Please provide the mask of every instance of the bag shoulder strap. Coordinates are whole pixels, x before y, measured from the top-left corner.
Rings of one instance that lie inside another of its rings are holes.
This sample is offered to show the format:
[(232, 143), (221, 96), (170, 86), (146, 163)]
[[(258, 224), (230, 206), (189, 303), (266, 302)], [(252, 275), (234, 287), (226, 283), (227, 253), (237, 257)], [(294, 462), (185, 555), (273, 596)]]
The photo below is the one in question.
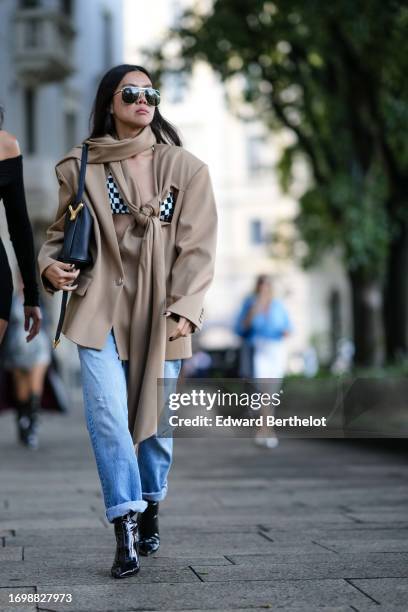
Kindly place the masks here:
[(82, 147), (82, 151), (80, 169), (78, 187), (74, 203), (76, 207), (82, 200), (83, 192), (84, 192), (85, 180), (87, 162), (88, 154), (88, 146), (85, 142)]
[[(74, 203), (75, 208), (82, 202), (82, 198), (84, 190), (86, 170), (88, 154), (88, 146), (85, 142), (82, 147), (82, 151), (80, 169), (78, 187)], [(65, 316), (65, 315), (69, 291), (63, 291), (62, 301), (61, 306), (60, 315), (55, 336), (53, 343), (54, 348), (56, 348), (60, 342), (60, 337)]]

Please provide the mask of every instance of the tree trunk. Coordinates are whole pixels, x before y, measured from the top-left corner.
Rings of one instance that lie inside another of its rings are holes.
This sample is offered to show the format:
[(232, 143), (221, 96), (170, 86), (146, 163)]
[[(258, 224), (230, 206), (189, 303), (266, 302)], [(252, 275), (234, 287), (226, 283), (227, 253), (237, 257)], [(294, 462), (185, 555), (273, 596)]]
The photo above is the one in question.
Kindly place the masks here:
[(401, 224), (399, 235), (392, 242), (390, 246), (390, 251), (387, 266), (386, 281), (383, 292), (383, 302), (384, 306), (383, 311), (386, 345), (386, 351), (387, 361), (392, 363), (403, 357), (408, 355), (408, 223)]
[(370, 367), (382, 365), (384, 360), (384, 333), (382, 311), (382, 291), (381, 282), (377, 279), (369, 278), (363, 269), (348, 272), (351, 286), (352, 300), (353, 328), (353, 339), (355, 347), (354, 361), (354, 365)]

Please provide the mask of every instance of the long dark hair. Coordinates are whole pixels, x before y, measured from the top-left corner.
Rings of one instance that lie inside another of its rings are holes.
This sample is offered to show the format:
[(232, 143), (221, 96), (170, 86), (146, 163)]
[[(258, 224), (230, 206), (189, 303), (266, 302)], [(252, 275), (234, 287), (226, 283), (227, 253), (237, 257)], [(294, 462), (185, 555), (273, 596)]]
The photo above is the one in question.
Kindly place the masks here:
[(255, 281), (255, 286), (254, 291), (255, 293), (259, 293), (259, 292), (261, 285), (266, 284), (270, 284), (268, 285), (272, 286), (272, 280), (270, 276), (266, 274), (262, 274), (258, 275)]
[(0, 107), (0, 128), (1, 130), (3, 126), (4, 116), (4, 108), (1, 104)]
[[(115, 135), (114, 121), (110, 112), (110, 107), (113, 95), (123, 77), (129, 72), (136, 71), (142, 71), (152, 81), (150, 74), (144, 67), (137, 65), (124, 64), (113, 67), (102, 78), (98, 87), (90, 119), (91, 129), (91, 139), (109, 134), (113, 136)], [(150, 125), (158, 143), (171, 144), (178, 146), (182, 146), (182, 142), (174, 126), (163, 118), (158, 108), (159, 107), (155, 107), (153, 118)]]

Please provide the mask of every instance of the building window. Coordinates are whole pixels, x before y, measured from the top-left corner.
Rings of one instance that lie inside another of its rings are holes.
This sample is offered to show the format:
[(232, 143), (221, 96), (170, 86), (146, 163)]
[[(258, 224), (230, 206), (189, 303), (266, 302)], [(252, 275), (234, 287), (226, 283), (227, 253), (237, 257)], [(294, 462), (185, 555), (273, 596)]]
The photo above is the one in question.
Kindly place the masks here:
[(36, 94), (35, 89), (27, 88), (24, 93), (24, 104), (25, 126), (25, 141), (26, 149), (28, 154), (34, 154), (36, 149), (35, 117), (36, 115)]
[(40, 6), (41, 4), (40, 0), (20, 0), (20, 7), (24, 9), (36, 8)]
[(183, 8), (180, 3), (180, 0), (171, 0), (170, 7), (171, 23), (175, 26), (177, 26), (180, 21), (181, 18), (183, 13)]
[(73, 0), (61, 0), (61, 9), (62, 13), (68, 17), (72, 17), (73, 11)]
[(163, 89), (166, 93), (166, 97), (167, 101), (171, 104), (181, 104), (185, 98), (187, 87), (187, 81), (185, 75), (176, 72), (174, 73), (169, 73), (162, 78), (163, 82)]
[(250, 135), (247, 139), (247, 144), (246, 148), (247, 154), (247, 164), (248, 170), (251, 175), (256, 175), (270, 168), (270, 166), (266, 157), (266, 138), (262, 135)]
[(111, 67), (113, 62), (113, 25), (112, 14), (108, 11), (103, 12), (103, 36), (102, 40), (103, 44), (103, 55), (104, 67), (107, 68)]
[(77, 128), (76, 114), (73, 112), (65, 112), (65, 145), (68, 150), (72, 148), (77, 144), (76, 139), (76, 126)]
[(36, 20), (31, 20), (29, 27), (25, 27), (24, 32), (24, 37), (25, 47), (34, 49), (38, 47), (41, 40), (41, 24)]
[(258, 245), (264, 243), (264, 235), (263, 228), (261, 220), (257, 219), (250, 220), (250, 243), (254, 245)]

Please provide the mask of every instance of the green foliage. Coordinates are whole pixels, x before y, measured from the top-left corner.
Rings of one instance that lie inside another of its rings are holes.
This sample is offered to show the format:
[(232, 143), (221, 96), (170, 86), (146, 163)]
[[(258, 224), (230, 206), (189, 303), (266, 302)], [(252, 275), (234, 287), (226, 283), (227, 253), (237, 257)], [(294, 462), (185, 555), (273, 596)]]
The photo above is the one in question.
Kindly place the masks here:
[(278, 166), (282, 187), (287, 190), (292, 186), (294, 161), (300, 154), (310, 167), (311, 185), (301, 199), (301, 208), (297, 223), (300, 234), (309, 247), (305, 265), (313, 263), (335, 245), (340, 246), (348, 270), (364, 268), (369, 274), (379, 278), (383, 276), (390, 242), (399, 225), (408, 218), (405, 203), (407, 187), (408, 140), (406, 136), (408, 121), (408, 8), (404, 2), (393, 0), (337, 0), (333, 2), (290, 0), (215, 0), (209, 15), (186, 12), (179, 27), (173, 29), (166, 41), (177, 39), (181, 47), (179, 56), (173, 65), (165, 59), (165, 45), (154, 54), (159, 69), (190, 70), (195, 60), (205, 58), (226, 82), (238, 74), (245, 79), (241, 99), (252, 104), (258, 115), (270, 129), (286, 127), (296, 135), (296, 143), (284, 151)]
[(373, 170), (366, 175), (364, 185), (351, 180), (348, 174), (337, 173), (328, 184), (311, 188), (301, 197), (301, 209), (297, 221), (299, 231), (310, 247), (304, 265), (315, 264), (324, 253), (335, 245), (342, 247), (349, 271), (364, 268), (370, 276), (383, 275), (390, 233), (389, 223), (384, 205), (386, 187), (382, 175)]

